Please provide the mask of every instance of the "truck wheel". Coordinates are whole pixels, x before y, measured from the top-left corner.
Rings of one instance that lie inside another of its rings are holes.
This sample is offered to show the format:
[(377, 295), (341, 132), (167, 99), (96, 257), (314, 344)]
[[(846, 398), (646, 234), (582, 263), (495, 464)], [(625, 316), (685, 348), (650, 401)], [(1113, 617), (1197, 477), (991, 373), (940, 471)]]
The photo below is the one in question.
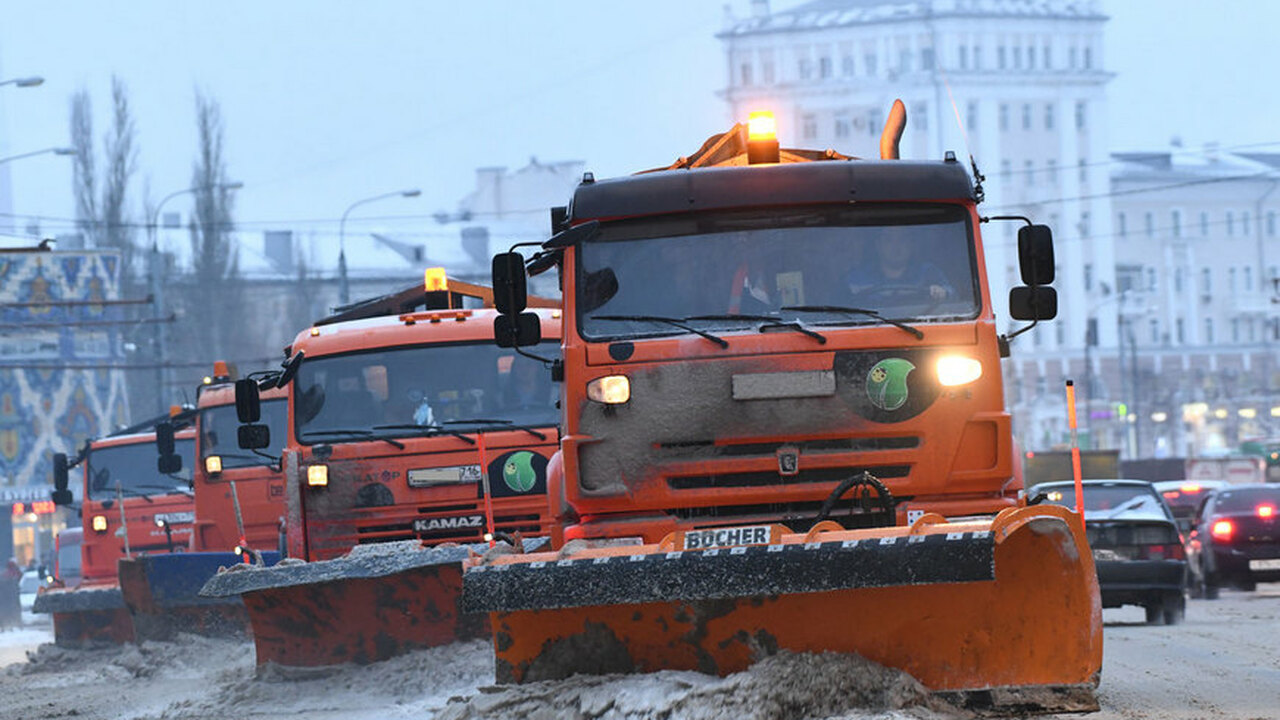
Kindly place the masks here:
[(1164, 618), (1163, 606), (1159, 605), (1148, 605), (1144, 607), (1146, 615), (1146, 623), (1150, 625), (1160, 625)]
[(1169, 596), (1166, 598), (1163, 609), (1163, 617), (1165, 625), (1176, 625), (1182, 622), (1185, 617), (1185, 598), (1180, 594)]

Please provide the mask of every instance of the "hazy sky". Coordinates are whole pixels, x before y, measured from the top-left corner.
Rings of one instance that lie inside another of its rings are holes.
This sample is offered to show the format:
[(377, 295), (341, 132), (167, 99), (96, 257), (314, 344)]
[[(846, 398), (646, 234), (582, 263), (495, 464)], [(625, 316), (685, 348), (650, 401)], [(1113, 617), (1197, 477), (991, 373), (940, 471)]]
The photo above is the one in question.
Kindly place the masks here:
[[(147, 187), (153, 200), (189, 185), (195, 148), (194, 95), (197, 87), (222, 102), (230, 176), (243, 181), (235, 216), (246, 230), (277, 226), (336, 230), (337, 219), (352, 201), (379, 193), (420, 186), (424, 196), (369, 208), (370, 214), (412, 216), (387, 225), (408, 229), (439, 209), (451, 209), (471, 189), (476, 166), (522, 166), (532, 155), (544, 160), (582, 159), (601, 177), (667, 163), (731, 121), (716, 92), (725, 85), (725, 60), (716, 37), (725, 13), (723, 0), (454, 0), (450, 2), (418, 0), (223, 0), (212, 2), (64, 0), (49, 2), (0, 1), (0, 79), (39, 73), (47, 79), (39, 89), (0, 88), (0, 157), (67, 143), (70, 94), (84, 87), (93, 95), (97, 137), (106, 133), (111, 74), (127, 83), (138, 127), (139, 165), (134, 197), (139, 202)], [(1262, 78), (1280, 63), (1274, 28), (1280, 27), (1280, 2), (1233, 0), (1110, 0), (1105, 63), (1117, 76), (1109, 88), (1111, 146), (1116, 149), (1158, 148), (1179, 134), (1188, 146), (1218, 140), (1225, 146), (1280, 141), (1278, 95)], [(63, 231), (72, 214), (69, 158), (47, 155), (12, 162), (15, 213), (41, 216), (45, 234)], [(748, 0), (729, 1), (739, 15), (748, 13)], [(165, 207), (187, 212), (185, 197)], [(774, 0), (774, 9), (798, 4)]]

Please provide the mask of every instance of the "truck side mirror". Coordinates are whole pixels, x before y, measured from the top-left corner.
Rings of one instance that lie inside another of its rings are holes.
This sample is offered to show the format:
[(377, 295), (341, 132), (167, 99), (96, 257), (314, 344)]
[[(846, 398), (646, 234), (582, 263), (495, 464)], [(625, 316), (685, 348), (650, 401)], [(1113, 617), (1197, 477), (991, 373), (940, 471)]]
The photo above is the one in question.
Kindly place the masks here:
[(1057, 314), (1057, 294), (1054, 288), (1047, 286), (1019, 286), (1011, 289), (1009, 297), (1009, 308), (1010, 314), (1014, 319), (1036, 321), (1053, 319)]
[(524, 312), (517, 315), (510, 315), (504, 314), (496, 316), (494, 320), (494, 333), (495, 343), (500, 347), (514, 347), (534, 345), (541, 341), (540, 317), (535, 313), (529, 312)]
[(1054, 281), (1055, 273), (1055, 261), (1051, 229), (1046, 225), (1028, 225), (1020, 228), (1018, 234), (1018, 250), (1021, 278), (1023, 283), (1030, 286), (1047, 285)]
[(245, 424), (239, 426), (237, 432), (238, 445), (241, 449), (254, 450), (262, 450), (270, 445), (270, 435), (269, 426), (262, 424)]
[(236, 380), (235, 387), (235, 401), (238, 420), (242, 424), (256, 423), (260, 418), (261, 414), (259, 390), (256, 381), (248, 379)]
[(159, 455), (157, 459), (157, 468), (159, 473), (168, 475), (179, 472), (182, 468), (182, 457), (176, 453), (175, 447), (174, 428), (170, 422), (163, 422), (155, 425), (156, 439), (156, 445)]
[(52, 456), (53, 470), (52, 468), (53, 481), (55, 489), (52, 494), (52, 500), (57, 505), (70, 505), (73, 500), (72, 493), (68, 490), (69, 474), (68, 459), (65, 453), (56, 453)]
[(492, 283), (495, 307), (501, 315), (515, 315), (521, 313), (527, 306), (527, 283), (523, 256), (515, 252), (495, 254), (492, 261)]

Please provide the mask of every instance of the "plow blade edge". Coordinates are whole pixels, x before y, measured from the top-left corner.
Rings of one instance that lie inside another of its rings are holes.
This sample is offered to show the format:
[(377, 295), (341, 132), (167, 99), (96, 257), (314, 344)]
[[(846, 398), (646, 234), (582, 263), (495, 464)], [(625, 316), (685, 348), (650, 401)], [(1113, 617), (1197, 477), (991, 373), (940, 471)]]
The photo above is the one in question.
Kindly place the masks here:
[(39, 594), (34, 601), (33, 612), (53, 614), (55, 644), (64, 647), (83, 648), (103, 645), (128, 643), (134, 641), (134, 627), (131, 616), (124, 604), (120, 588), (115, 585), (83, 586), (68, 590), (50, 590)]
[[(199, 595), (200, 588), (223, 567), (231, 567), (242, 563), (241, 557), (233, 553), (199, 552), (135, 557), (118, 561), (118, 569), (123, 601), (132, 617), (137, 640), (170, 640), (178, 631), (215, 637), (248, 635), (249, 627), (248, 617), (240, 597), (207, 598)], [(263, 561), (268, 565), (276, 563), (278, 553), (263, 553)]]
[(787, 535), (770, 545), (689, 552), (658, 546), (585, 550), (562, 559), (553, 554), (505, 557), (467, 569), (463, 608), (491, 612), (498, 681), (522, 682), (589, 674), (684, 669), (722, 675), (743, 670), (760, 657), (783, 649), (799, 652), (849, 652), (910, 673), (932, 690), (964, 704), (1024, 711), (1096, 709), (1093, 693), (1101, 663), (1101, 609), (1095, 572), (1078, 517), (1058, 507), (1008, 509), (989, 522), (919, 523), (913, 527)]

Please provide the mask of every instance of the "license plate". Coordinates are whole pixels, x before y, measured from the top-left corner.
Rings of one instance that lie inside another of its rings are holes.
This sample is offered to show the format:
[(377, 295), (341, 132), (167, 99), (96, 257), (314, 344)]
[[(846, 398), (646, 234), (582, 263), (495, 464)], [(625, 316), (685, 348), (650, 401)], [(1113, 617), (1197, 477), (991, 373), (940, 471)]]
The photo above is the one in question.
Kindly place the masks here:
[(189, 524), (194, 523), (195, 517), (193, 512), (174, 512), (170, 513), (160, 513), (155, 515), (155, 522), (158, 524), (162, 522), (172, 525), (181, 524)]
[(463, 465), (432, 468), (411, 469), (407, 473), (407, 481), (410, 487), (420, 488), (443, 484), (452, 484), (478, 482), (481, 478), (481, 470), (479, 465)]
[(1262, 559), (1260, 560), (1249, 560), (1249, 567), (1251, 571), (1263, 571), (1280, 570), (1280, 559)]
[(1121, 554), (1114, 550), (1110, 549), (1093, 549), (1092, 554), (1095, 561), (1119, 561), (1125, 559)]
[(684, 534), (683, 550), (696, 550), (753, 545), (765, 545), (770, 543), (772, 536), (772, 528), (768, 525), (749, 526), (689, 531)]

